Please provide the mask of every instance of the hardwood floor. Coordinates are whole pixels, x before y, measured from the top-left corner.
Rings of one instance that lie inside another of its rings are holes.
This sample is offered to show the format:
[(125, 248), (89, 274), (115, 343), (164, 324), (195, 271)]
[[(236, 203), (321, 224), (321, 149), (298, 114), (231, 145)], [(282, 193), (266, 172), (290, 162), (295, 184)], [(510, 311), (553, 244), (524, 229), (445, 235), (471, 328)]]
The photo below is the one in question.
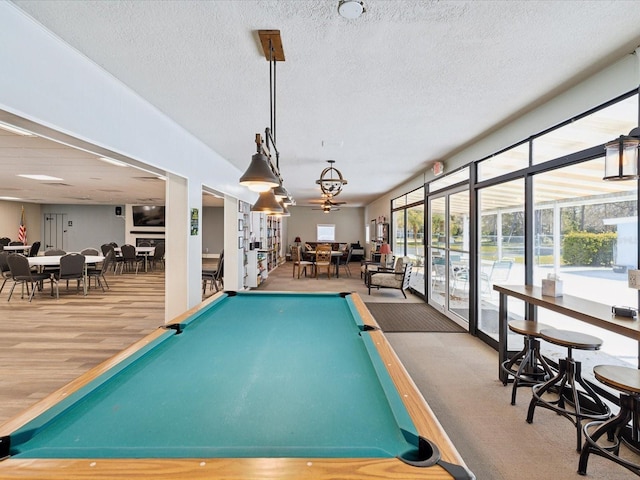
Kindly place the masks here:
[[(59, 301), (50, 296), (49, 285), (45, 284), (44, 292), (36, 292), (31, 303), (20, 297), (20, 287), (16, 287), (11, 302), (7, 301), (12, 282), (8, 281), (0, 295), (0, 324), (2, 328), (0, 341), (0, 424), (136, 341), (164, 323), (164, 271), (134, 274), (106, 275), (111, 289), (104, 291), (92, 285), (88, 295), (77, 294), (74, 282), (69, 291), (61, 286)], [(368, 302), (422, 302), (410, 293), (406, 301), (398, 290), (380, 290), (368, 295), (359, 273), (359, 262), (351, 265), (351, 278), (342, 268), (340, 278), (293, 278), (290, 264), (282, 265), (270, 273), (269, 279), (261, 285), (260, 290), (295, 291), (356, 291)], [(216, 293), (208, 288), (205, 297)]]
[(61, 285), (59, 301), (50, 296), (49, 284), (45, 284), (44, 291), (36, 293), (31, 303), (20, 297), (20, 286), (16, 287), (10, 302), (6, 302), (13, 282), (8, 281), (0, 295), (0, 324), (3, 330), (0, 339), (0, 423), (13, 416), (126, 347), (164, 323), (164, 272), (116, 275), (106, 275), (110, 288), (103, 293), (101, 289), (92, 286), (87, 296), (76, 293), (75, 282), (70, 285), (69, 292)]

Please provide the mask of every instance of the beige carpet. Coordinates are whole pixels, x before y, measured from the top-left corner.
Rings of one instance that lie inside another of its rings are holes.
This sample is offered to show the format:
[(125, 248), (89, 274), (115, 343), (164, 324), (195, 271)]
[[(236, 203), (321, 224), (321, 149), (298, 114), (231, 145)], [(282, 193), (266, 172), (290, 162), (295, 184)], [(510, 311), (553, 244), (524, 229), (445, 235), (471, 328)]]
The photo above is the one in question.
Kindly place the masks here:
[[(510, 406), (511, 387), (504, 387), (498, 379), (498, 359), (497, 352), (477, 338), (465, 333), (456, 334), (435, 332), (385, 332), (387, 337), (400, 357), (404, 365), (471, 470), (475, 473), (478, 480), (563, 480), (567, 479), (618, 480), (637, 478), (631, 472), (600, 457), (592, 456), (586, 478), (577, 474), (579, 454), (575, 451), (575, 429), (569, 421), (548, 410), (540, 409), (536, 412), (533, 424), (528, 424), (525, 419), (531, 394), (530, 388), (523, 388), (518, 392), (517, 405)], [(292, 279), (290, 265), (283, 265), (274, 271), (261, 289), (281, 291), (354, 291), (360, 293), (369, 308), (374, 303), (392, 304), (396, 307), (410, 303), (424, 303), (421, 299), (409, 294), (406, 301), (399, 291), (388, 289), (368, 293), (357, 272), (351, 277), (341, 275), (340, 279)], [(586, 360), (582, 353), (598, 354), (602, 352), (574, 352), (580, 361)], [(603, 358), (598, 363), (607, 363), (609, 359)]]
[(381, 328), (385, 332), (428, 332), (457, 333), (466, 332), (463, 328), (432, 307), (424, 303), (371, 303), (367, 302), (366, 306), (375, 318)]

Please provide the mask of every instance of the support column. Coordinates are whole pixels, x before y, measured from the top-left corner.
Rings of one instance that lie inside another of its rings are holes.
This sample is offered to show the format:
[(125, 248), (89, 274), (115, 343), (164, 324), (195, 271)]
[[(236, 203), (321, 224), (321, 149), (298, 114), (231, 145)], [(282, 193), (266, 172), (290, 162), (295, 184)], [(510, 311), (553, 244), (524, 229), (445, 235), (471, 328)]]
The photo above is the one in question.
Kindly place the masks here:
[(237, 199), (229, 196), (225, 196), (224, 203), (224, 222), (225, 226), (224, 239), (224, 254), (225, 258), (224, 263), (224, 284), (225, 290), (229, 290), (238, 291), (244, 288), (243, 282), (244, 276), (244, 264), (241, 255), (244, 255), (244, 250), (239, 249), (239, 233), (237, 228), (239, 215), (238, 210), (239, 208)]
[[(166, 243), (165, 266), (165, 322), (169, 321), (185, 311), (201, 302), (201, 230), (202, 196), (201, 185), (188, 182), (186, 178), (171, 174), (167, 174), (166, 189)], [(198, 230), (196, 235), (191, 235), (191, 208), (198, 208)]]

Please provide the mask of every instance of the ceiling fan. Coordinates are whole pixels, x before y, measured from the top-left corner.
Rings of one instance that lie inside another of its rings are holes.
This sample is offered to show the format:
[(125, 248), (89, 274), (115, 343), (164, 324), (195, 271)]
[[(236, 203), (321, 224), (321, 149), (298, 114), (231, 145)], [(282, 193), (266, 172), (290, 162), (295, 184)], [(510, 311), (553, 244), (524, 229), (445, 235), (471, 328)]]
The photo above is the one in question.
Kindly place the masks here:
[(339, 205), (342, 205), (347, 203), (345, 202), (335, 202), (330, 199), (331, 198), (325, 198), (327, 199), (322, 200), (320, 205), (320, 208), (315, 208), (312, 210), (321, 210), (325, 213), (328, 213), (332, 211), (336, 211), (340, 210)]

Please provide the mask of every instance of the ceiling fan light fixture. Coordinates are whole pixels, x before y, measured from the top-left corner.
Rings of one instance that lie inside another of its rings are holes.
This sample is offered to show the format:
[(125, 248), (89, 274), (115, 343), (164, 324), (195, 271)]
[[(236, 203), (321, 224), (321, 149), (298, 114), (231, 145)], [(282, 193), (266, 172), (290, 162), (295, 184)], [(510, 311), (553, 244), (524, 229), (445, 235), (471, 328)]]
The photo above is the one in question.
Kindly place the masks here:
[(354, 19), (358, 18), (366, 11), (363, 2), (358, 0), (340, 0), (338, 4), (338, 12), (343, 18), (350, 19)]
[[(325, 168), (321, 173), (320, 178), (316, 182), (320, 187), (323, 197), (331, 198), (337, 196), (342, 191), (342, 187), (349, 182), (345, 179), (344, 179), (341, 172), (333, 166), (336, 160), (326, 160), (331, 165)], [(334, 179), (334, 172), (336, 176)]]

